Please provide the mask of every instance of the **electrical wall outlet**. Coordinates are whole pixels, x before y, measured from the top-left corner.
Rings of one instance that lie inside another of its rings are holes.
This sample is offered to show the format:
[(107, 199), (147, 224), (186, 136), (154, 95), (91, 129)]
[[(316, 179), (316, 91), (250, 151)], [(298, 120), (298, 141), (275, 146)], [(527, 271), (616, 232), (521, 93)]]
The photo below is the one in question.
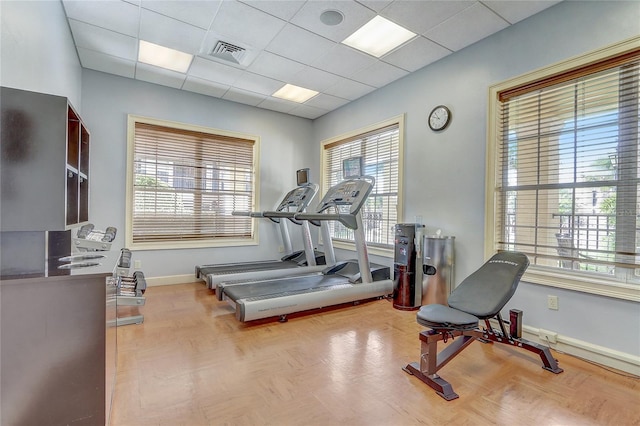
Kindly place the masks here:
[(137, 269), (141, 269), (142, 265), (142, 261), (140, 260), (135, 260), (134, 263), (134, 268)]
[(558, 333), (542, 329), (539, 329), (539, 330), (538, 334), (543, 343), (556, 343), (557, 339)]
[(283, 247), (282, 245), (278, 247), (278, 251), (279, 253), (283, 253), (284, 251), (284, 245)]
[(558, 302), (558, 298), (557, 296), (549, 295), (547, 296), (548, 308), (549, 309), (554, 310), (558, 310), (559, 308)]

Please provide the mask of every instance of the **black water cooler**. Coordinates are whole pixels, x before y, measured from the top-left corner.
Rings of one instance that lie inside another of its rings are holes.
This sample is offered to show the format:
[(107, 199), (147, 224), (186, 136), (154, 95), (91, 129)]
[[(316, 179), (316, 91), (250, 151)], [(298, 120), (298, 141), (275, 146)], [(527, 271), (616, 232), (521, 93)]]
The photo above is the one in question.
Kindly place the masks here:
[(421, 279), (417, 279), (416, 273), (418, 260), (416, 246), (416, 230), (422, 229), (423, 225), (409, 223), (395, 225), (394, 266), (394, 282), (393, 307), (400, 310), (417, 310), (421, 305)]

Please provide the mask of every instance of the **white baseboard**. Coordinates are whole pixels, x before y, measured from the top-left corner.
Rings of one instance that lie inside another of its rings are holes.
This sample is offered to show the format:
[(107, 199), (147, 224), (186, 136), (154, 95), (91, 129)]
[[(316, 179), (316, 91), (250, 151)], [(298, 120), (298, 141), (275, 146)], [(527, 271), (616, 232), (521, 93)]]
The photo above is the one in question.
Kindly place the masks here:
[(528, 340), (547, 346), (554, 350), (581, 358), (605, 366), (629, 373), (633, 375), (640, 376), (640, 356), (633, 355), (566, 336), (558, 335), (556, 343), (550, 343), (543, 341), (539, 338), (539, 329), (525, 325), (523, 328), (523, 337)]
[(196, 278), (194, 274), (185, 274), (183, 275), (179, 275), (159, 277), (155, 277), (151, 278), (145, 277), (148, 287), (157, 286), (171, 285), (188, 283), (193, 282), (199, 282), (200, 280)]
[[(542, 340), (539, 336), (539, 328), (523, 325), (522, 328), (522, 338), (548, 347), (559, 352), (568, 354), (598, 364), (629, 373), (633, 375), (640, 376), (640, 356), (629, 354), (562, 335), (557, 335), (557, 342), (551, 343)], [(490, 320), (492, 326), (499, 330), (499, 326), (496, 320)]]

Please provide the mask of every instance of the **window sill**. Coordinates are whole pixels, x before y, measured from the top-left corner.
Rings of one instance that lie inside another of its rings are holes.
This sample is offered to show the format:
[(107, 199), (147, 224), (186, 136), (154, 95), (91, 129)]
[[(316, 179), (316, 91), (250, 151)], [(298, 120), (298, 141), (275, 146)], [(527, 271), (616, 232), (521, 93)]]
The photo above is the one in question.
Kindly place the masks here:
[(577, 273), (558, 272), (541, 267), (531, 266), (523, 276), (522, 281), (542, 285), (609, 297), (638, 302), (640, 301), (640, 285), (624, 283), (618, 280), (607, 277), (603, 277)]
[(151, 242), (147, 243), (135, 243), (129, 242), (127, 247), (133, 251), (140, 250), (161, 250), (184, 249), (213, 248), (220, 248), (246, 246), (258, 245), (257, 239), (218, 239), (214, 240), (194, 241)]
[[(392, 248), (375, 247), (367, 245), (367, 250), (369, 255), (372, 255), (384, 257), (393, 258), (394, 254), (394, 249)], [(351, 242), (335, 241), (333, 243), (335, 249), (349, 250), (355, 252), (355, 244)]]

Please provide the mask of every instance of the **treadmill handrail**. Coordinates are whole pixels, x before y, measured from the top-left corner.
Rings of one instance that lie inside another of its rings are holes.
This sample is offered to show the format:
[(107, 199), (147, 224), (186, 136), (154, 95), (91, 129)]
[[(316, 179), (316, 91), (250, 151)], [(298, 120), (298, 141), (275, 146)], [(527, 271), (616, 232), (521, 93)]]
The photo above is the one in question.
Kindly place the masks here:
[(280, 223), (279, 219), (274, 217), (270, 217), (264, 216), (264, 212), (259, 212), (237, 211), (232, 211), (232, 216), (239, 216), (257, 218), (261, 218), (266, 217), (272, 221), (276, 223)]
[[(298, 217), (296, 217), (297, 214), (301, 214), (306, 212), (301, 212), (279, 211), (264, 211), (262, 216), (269, 218), (287, 218), (292, 222), (299, 225), (302, 224)], [(320, 226), (320, 222), (313, 220), (309, 220), (310, 223), (316, 226)]]
[(354, 230), (358, 228), (357, 223), (356, 215), (352, 214), (340, 213), (331, 214), (333, 213), (297, 213), (295, 216), (296, 219), (302, 220), (315, 221), (338, 221), (347, 227)]
[(234, 216), (240, 216), (259, 217), (263, 217), (263, 213), (265, 212), (259, 212), (241, 211), (232, 211), (231, 215), (232, 214)]
[(301, 221), (296, 220), (295, 216), (296, 212), (286, 211), (264, 211), (266, 212), (262, 212), (264, 218), (265, 217), (273, 220), (277, 218), (284, 218), (288, 219), (293, 223), (297, 225), (301, 225)]

